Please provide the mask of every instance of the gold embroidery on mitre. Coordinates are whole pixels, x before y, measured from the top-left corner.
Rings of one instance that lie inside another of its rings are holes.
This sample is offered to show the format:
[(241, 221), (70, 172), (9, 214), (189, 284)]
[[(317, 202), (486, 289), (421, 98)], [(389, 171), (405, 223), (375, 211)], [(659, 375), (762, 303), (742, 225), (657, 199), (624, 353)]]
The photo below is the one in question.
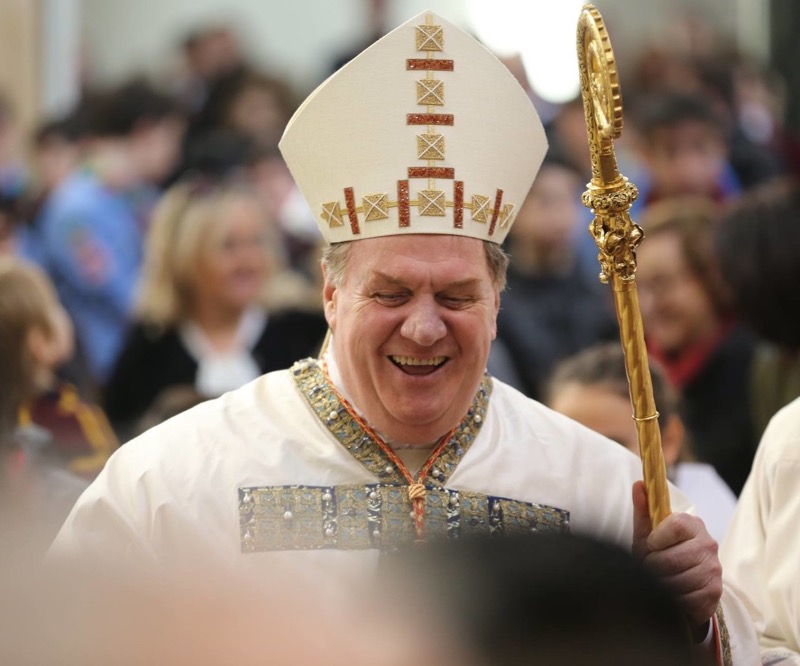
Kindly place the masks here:
[(417, 103), (420, 105), (431, 105), (440, 106), (444, 105), (444, 82), (436, 79), (421, 79), (417, 81)]
[(441, 160), (445, 159), (445, 139), (443, 135), (429, 133), (417, 134), (418, 159), (437, 160)]
[(420, 190), (418, 193), (419, 198), (418, 203), (420, 216), (446, 216), (446, 201), (444, 192), (436, 190)]
[(328, 202), (322, 204), (323, 209), (322, 214), (323, 221), (329, 225), (329, 228), (332, 228), (344, 226), (343, 215), (340, 206), (338, 202)]
[(515, 208), (514, 204), (507, 203), (502, 206), (499, 216), (500, 228), (504, 229), (509, 225), (513, 217), (514, 208)]
[(484, 223), (488, 222), (491, 211), (489, 207), (490, 202), (490, 198), (482, 195), (472, 195), (472, 211), (471, 215), (473, 220), (479, 222)]
[(416, 25), (416, 48), (420, 51), (442, 51), (444, 48), (444, 35), (442, 26), (432, 25)]
[(389, 217), (388, 211), (389, 203), (387, 194), (381, 194), (367, 195), (362, 198), (362, 204), (365, 217), (365, 221), (372, 221), (386, 219)]

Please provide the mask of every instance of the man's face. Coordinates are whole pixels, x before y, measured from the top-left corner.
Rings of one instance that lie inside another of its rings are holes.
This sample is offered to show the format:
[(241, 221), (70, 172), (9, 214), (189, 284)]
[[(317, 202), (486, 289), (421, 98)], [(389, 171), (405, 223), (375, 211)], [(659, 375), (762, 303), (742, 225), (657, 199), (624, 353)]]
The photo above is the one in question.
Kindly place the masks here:
[(334, 334), (334, 349), (346, 390), (374, 428), (391, 440), (414, 444), (432, 443), (456, 425), (466, 414), (486, 366), (491, 340), (495, 338), (499, 296), (490, 276), (482, 240), (444, 235), (411, 235), (361, 240), (352, 244), (342, 284), (335, 286), (327, 275), (324, 292), (326, 318)]

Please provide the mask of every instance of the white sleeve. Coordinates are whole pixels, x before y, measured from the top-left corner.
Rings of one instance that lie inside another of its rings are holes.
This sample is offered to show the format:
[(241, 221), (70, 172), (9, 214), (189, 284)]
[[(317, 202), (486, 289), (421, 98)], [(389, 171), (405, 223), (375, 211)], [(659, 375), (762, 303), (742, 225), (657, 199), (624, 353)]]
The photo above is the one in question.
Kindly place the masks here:
[(50, 562), (93, 566), (97, 563), (107, 563), (108, 567), (145, 566), (155, 563), (157, 558), (150, 538), (153, 508), (146, 493), (137, 492), (138, 480), (144, 479), (145, 474), (137, 475), (138, 464), (132, 450), (122, 446), (109, 460), (104, 469), (77, 501), (51, 546), (47, 556)]
[(800, 401), (796, 401), (776, 415), (766, 430), (755, 459), (751, 474), (744, 488), (730, 528), (721, 550), (721, 558), (727, 580), (753, 619), (762, 649), (789, 650), (800, 655), (800, 524)]

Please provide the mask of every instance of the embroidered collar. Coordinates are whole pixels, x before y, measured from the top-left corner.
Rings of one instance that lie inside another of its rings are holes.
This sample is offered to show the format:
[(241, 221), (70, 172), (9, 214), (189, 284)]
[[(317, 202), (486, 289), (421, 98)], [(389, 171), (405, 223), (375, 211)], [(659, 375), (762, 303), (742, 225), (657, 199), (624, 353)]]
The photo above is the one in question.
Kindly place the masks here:
[[(290, 371), (298, 389), (321, 422), (338, 442), (382, 483), (409, 485), (408, 472), (390, 448), (361, 424), (360, 420), (326, 375), (321, 362), (316, 359), (306, 359), (295, 364)], [(438, 444), (413, 481), (431, 487), (443, 487), (476, 438), (485, 420), (492, 388), (492, 378), (485, 375), (466, 415), (445, 441)]]

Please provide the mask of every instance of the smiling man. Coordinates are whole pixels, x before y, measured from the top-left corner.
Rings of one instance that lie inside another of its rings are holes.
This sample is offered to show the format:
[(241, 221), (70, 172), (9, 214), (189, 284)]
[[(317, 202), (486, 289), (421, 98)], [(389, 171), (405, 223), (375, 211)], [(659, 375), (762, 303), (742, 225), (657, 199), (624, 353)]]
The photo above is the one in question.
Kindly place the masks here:
[[(745, 612), (723, 590), (716, 545), (698, 518), (678, 512), (651, 531), (638, 458), (485, 374), (508, 262), (500, 246), (547, 150), (542, 126), (527, 96), (510, 73), (473, 38), (429, 12), (391, 32), (318, 88), (292, 118), (280, 147), (329, 244), (323, 259), (325, 312), (333, 337), (322, 357), (299, 362), (290, 370), (268, 374), (239, 390), (180, 415), (122, 448), (76, 506), (54, 546), (54, 555), (182, 566), (210, 561), (256, 577), (285, 563), (313, 570), (347, 569), (362, 574), (373, 569), (379, 554), (413, 542), (486, 533), (494, 535), (548, 531), (587, 533), (633, 550), (675, 591), (696, 638), (725, 663), (748, 663), (756, 644)], [(672, 505), (682, 511), (691, 507), (677, 491)]]
[[(358, 363), (344, 363), (339, 366), (342, 382), (355, 405), (365, 405), (371, 425), (379, 432), (390, 433), (391, 439), (419, 447), (432, 443), (458, 423), (468, 410), (475, 393), (463, 387), (477, 387), (485, 371), (490, 344), (495, 335), (502, 273), (492, 276), (486, 256), (490, 252), (502, 262), (501, 250), (475, 239), (444, 235), (422, 237), (411, 236), (376, 238), (331, 249), (324, 260), (327, 276), (324, 295), (327, 317), (334, 334), (333, 348), (337, 359), (358, 359)], [(331, 270), (344, 262), (353, 267), (341, 271)]]

